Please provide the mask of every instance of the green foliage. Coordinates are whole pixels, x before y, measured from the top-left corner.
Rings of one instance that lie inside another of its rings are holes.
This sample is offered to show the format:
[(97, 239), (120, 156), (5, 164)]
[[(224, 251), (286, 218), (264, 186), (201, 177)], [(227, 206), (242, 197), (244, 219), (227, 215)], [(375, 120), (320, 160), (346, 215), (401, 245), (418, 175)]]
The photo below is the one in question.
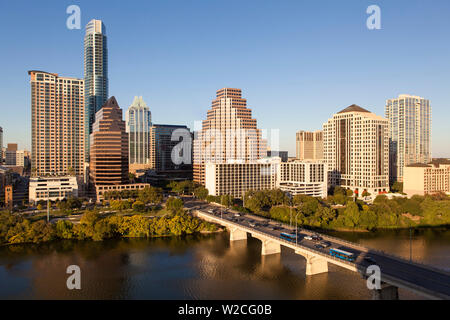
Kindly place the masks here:
[(394, 182), (390, 189), (393, 193), (403, 193), (403, 183), (397, 181), (395, 182)]
[(124, 210), (131, 209), (132, 205), (132, 202), (127, 200), (112, 200), (110, 203), (110, 205), (111, 209), (116, 210), (122, 211)]
[(184, 180), (186, 181), (181, 181), (179, 182), (173, 181), (168, 184), (168, 187), (171, 188), (171, 191), (180, 194), (192, 194), (194, 191), (194, 182), (190, 180)]
[(222, 204), (224, 206), (228, 207), (232, 206), (233, 202), (233, 197), (230, 195), (222, 195), (220, 198), (220, 204)]
[(138, 195), (138, 200), (144, 204), (146, 204), (159, 205), (163, 200), (163, 193), (161, 188), (158, 188), (150, 186), (151, 187), (146, 187), (143, 189), (139, 190)]
[(198, 187), (194, 189), (194, 193), (195, 197), (200, 198), (198, 199), (205, 200), (208, 196), (209, 192), (205, 187), (201, 186)]
[(166, 208), (174, 213), (180, 212), (183, 209), (184, 205), (183, 201), (181, 199), (173, 197), (169, 197), (166, 203)]
[(144, 212), (145, 210), (145, 204), (141, 201), (138, 200), (133, 203), (132, 208), (135, 211), (140, 212)]

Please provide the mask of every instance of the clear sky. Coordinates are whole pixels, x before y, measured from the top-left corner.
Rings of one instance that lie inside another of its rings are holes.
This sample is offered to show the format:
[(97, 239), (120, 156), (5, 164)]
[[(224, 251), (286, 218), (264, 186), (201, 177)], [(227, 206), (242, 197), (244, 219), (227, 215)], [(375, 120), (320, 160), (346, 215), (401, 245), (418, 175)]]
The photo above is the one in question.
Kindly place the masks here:
[[(317, 130), (335, 113), (352, 104), (357, 104), (379, 115), (384, 115), (385, 100), (405, 93), (421, 96), (431, 100), (433, 111), (433, 157), (450, 157), (450, 0), (369, 1), (361, 0), (269, 0), (184, 0), (34, 1), (0, 1), (0, 71), (0, 124), (5, 130), (4, 143), (18, 142), (20, 148), (31, 149), (30, 86), (27, 70), (38, 69), (66, 76), (83, 77), (83, 48), (84, 26), (93, 18), (104, 20), (108, 38), (110, 95), (114, 95), (125, 112), (135, 95), (142, 95), (151, 110), (154, 123), (185, 124), (193, 128), (194, 122), (205, 118), (216, 90), (225, 87), (240, 87), (261, 129), (280, 129), (280, 148), (295, 155), (295, 132), (299, 130)], [(81, 30), (68, 30), (66, 8), (73, 3), (81, 7)], [(375, 3), (381, 8), (381, 30), (368, 30), (366, 8)]]

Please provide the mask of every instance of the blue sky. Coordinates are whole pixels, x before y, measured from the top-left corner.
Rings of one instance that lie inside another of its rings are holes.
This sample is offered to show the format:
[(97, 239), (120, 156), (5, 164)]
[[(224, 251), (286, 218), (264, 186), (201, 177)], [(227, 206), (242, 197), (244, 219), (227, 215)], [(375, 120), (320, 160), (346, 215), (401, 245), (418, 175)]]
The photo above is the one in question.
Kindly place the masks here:
[[(110, 95), (114, 95), (123, 109), (127, 109), (135, 95), (142, 95), (152, 111), (153, 122), (194, 126), (194, 121), (204, 119), (218, 88), (235, 87), (242, 89), (259, 127), (265, 129), (280, 129), (280, 148), (295, 154), (295, 132), (299, 130), (316, 130), (335, 113), (354, 103), (383, 116), (385, 100), (404, 93), (422, 96), (431, 100), (433, 111), (433, 157), (450, 157), (450, 0), (423, 1), (307, 0), (236, 0), (220, 1), (216, 0), (76, 1), (27, 1), (17, 0), (0, 2), (0, 36), (2, 43), (0, 54), (0, 124), (5, 130), (5, 142), (19, 142), (19, 148), (31, 149), (30, 91), (28, 70), (35, 69), (77, 77), (83, 77), (83, 48), (84, 26), (93, 18), (102, 19), (106, 25), (108, 38)], [(366, 7), (375, 3), (381, 7), (381, 30), (367, 30), (366, 25)], [(75, 3), (81, 7), (81, 30), (66, 29), (66, 7)]]

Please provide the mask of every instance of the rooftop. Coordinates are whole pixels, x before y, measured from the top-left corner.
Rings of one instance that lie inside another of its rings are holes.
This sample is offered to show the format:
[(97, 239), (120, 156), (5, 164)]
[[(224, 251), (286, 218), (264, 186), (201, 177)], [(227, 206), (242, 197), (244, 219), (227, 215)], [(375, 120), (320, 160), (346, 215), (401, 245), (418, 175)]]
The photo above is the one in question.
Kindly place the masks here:
[(358, 112), (369, 113), (371, 112), (357, 105), (354, 104), (346, 108), (339, 112), (338, 113), (338, 114), (352, 112)]

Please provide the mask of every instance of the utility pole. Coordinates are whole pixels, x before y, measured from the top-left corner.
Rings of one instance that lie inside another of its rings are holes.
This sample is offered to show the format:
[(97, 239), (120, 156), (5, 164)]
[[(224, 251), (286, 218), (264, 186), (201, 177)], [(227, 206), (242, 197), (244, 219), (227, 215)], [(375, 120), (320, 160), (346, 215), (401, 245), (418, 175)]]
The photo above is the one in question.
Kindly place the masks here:
[(410, 226), (410, 262), (412, 262), (412, 229)]
[(49, 222), (49, 218), (50, 206), (50, 201), (48, 197), (47, 204), (47, 222)]

